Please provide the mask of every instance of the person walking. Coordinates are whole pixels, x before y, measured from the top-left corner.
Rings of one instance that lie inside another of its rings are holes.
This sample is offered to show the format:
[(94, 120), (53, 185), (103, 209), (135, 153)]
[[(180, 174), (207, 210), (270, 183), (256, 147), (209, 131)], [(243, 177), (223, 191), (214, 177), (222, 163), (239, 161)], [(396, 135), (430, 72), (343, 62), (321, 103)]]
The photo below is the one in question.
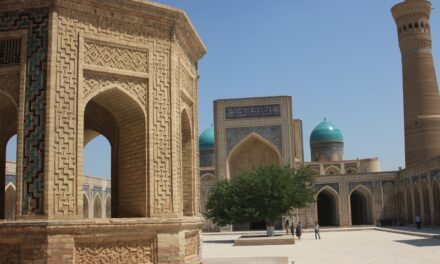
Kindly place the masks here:
[(290, 224), (288, 219), (287, 218), (285, 222), (285, 226), (286, 234), (290, 233), (289, 232)]
[(416, 225), (417, 230), (420, 230), (421, 228), (421, 219), (419, 215), (416, 215), (415, 219)]
[(315, 230), (315, 240), (319, 239), (317, 238), (321, 239), (319, 231), (320, 231), (320, 227), (317, 221), (315, 221), (314, 232)]
[(299, 221), (296, 227), (296, 235), (298, 238), (299, 241), (301, 238), (302, 233), (301, 222)]
[(295, 226), (293, 222), (290, 227), (290, 230), (293, 237), (295, 236)]

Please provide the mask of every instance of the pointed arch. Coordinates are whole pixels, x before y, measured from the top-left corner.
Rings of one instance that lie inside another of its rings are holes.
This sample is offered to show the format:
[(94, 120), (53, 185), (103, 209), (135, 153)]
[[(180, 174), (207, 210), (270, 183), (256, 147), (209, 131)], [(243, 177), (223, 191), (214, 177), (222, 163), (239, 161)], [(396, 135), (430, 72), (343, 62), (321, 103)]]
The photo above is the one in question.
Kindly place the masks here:
[(190, 216), (194, 215), (195, 211), (195, 192), (194, 153), (194, 133), (192, 128), (192, 124), (190, 116), (186, 108), (181, 111), (181, 153), (182, 175), (182, 188), (183, 210), (183, 214), (186, 216)]
[(15, 219), (15, 215), (16, 197), (16, 191), (15, 186), (11, 183), (9, 183), (6, 188), (5, 193), (5, 219), (6, 219), (10, 220)]
[(424, 225), (431, 225), (431, 209), (429, 196), (430, 196), (429, 186), (427, 182), (425, 180), (422, 184), (422, 206), (423, 204), (422, 220)]
[(111, 196), (109, 195), (107, 195), (105, 206), (105, 210), (106, 214), (105, 215), (106, 218), (111, 218)]
[(333, 165), (331, 165), (325, 169), (325, 175), (341, 174), (339, 173), (341, 173), (339, 168)]
[(329, 186), (325, 186), (319, 190), (316, 195), (316, 210), (317, 220), (320, 226), (340, 226), (339, 213), (339, 207), (340, 209), (339, 200), (339, 195), (336, 190)]
[(410, 186), (407, 186), (406, 191), (406, 209), (407, 215), (406, 213), (407, 221), (409, 224), (413, 224), (414, 222), (414, 209), (413, 205), (414, 203), (412, 189)]
[(235, 177), (242, 172), (251, 170), (256, 168), (262, 165), (268, 165), (272, 164), (281, 165), (282, 163), (282, 158), (281, 154), (275, 146), (270, 142), (261, 136), (255, 133), (251, 133), (239, 142), (230, 152), (227, 159), (227, 169), (229, 178)]
[(383, 192), (383, 196), (384, 202), (383, 200), (384, 211), (394, 211), (396, 208), (396, 192), (394, 184), (387, 182), (382, 187)]
[(422, 217), (421, 212), (421, 207), (420, 190), (419, 186), (416, 182), (413, 186), (413, 190), (414, 204), (414, 208), (415, 216), (417, 216)]
[[(90, 95), (84, 104), (82, 109), (84, 117), (83, 131), (78, 151), (83, 154), (83, 145), (98, 135), (102, 135), (109, 141), (111, 148), (111, 185), (118, 188), (111, 188), (112, 204), (112, 215), (115, 217), (144, 217), (149, 215), (147, 187), (149, 180), (149, 175), (147, 167), (147, 116), (145, 113), (145, 107), (135, 96), (118, 86), (107, 86), (105, 87), (96, 87), (96, 92)], [(103, 201), (100, 202), (102, 207)]]
[(93, 208), (94, 208), (93, 212), (94, 210), (93, 218), (102, 218), (102, 202), (101, 195), (98, 193), (96, 193), (94, 197)]
[(434, 224), (436, 225), (440, 225), (440, 184), (438, 180), (436, 179), (434, 179), (432, 183), (433, 196), (434, 214)]
[(83, 218), (89, 218), (89, 200), (88, 196), (86, 192), (83, 192)]
[[(7, 145), (9, 141), (13, 136), (19, 132), (17, 128), (18, 126), (18, 113), (17, 100), (14, 100), (14, 96), (5, 91), (7, 90), (13, 89), (18, 91), (18, 87), (2, 87), (0, 95), (0, 122), (1, 126), (0, 133), (0, 219), (11, 218), (11, 212), (6, 210), (10, 210), (14, 209), (14, 218), (15, 216), (15, 201), (13, 206), (10, 201), (6, 201), (6, 199), (10, 200), (10, 193), (6, 193), (6, 184), (5, 179), (6, 167), (6, 151)], [(15, 194), (14, 196), (14, 202), (15, 200)], [(20, 140), (20, 137), (17, 138)], [(17, 151), (19, 150), (17, 147)]]
[(376, 223), (374, 218), (375, 213), (373, 199), (373, 195), (371, 191), (363, 185), (359, 184), (350, 193), (350, 203), (351, 221), (352, 225), (370, 225)]
[(211, 173), (206, 173), (201, 176), (201, 181), (205, 180), (207, 181), (211, 180), (215, 180), (216, 176)]

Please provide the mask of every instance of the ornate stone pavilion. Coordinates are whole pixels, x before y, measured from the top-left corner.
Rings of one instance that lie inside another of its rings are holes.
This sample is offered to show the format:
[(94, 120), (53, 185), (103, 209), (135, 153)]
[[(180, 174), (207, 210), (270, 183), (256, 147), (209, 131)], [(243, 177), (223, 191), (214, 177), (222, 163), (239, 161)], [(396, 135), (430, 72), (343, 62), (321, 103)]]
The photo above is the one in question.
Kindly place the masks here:
[[(5, 0), (0, 2), (0, 113), (0, 219), (5, 217), (5, 144), (13, 135), (17, 134), (17, 162), (15, 220), (0, 221), (0, 263), (200, 263), (200, 232), (203, 222), (199, 209), (198, 147), (196, 134), (198, 118), (197, 91), (197, 63), (207, 51), (185, 13), (181, 10), (148, 1), (130, 0), (63, 0), (55, 1), (43, 0), (27, 1)], [(85, 180), (83, 173), (83, 147), (97, 135), (104, 135), (111, 144), (111, 219), (84, 219), (85, 207), (83, 200)]]

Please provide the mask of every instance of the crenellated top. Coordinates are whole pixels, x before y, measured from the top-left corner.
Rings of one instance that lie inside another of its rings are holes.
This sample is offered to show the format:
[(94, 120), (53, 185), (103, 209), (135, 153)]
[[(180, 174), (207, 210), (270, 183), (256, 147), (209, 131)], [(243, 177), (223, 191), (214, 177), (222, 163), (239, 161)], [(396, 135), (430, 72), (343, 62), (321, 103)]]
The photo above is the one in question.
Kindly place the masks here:
[(394, 18), (397, 24), (400, 25), (410, 22), (414, 22), (413, 19), (424, 19), (428, 21), (431, 13), (432, 8), (431, 6), (431, 2), (426, 0), (414, 0), (410, 1), (406, 1), (398, 4), (392, 7), (391, 11)]

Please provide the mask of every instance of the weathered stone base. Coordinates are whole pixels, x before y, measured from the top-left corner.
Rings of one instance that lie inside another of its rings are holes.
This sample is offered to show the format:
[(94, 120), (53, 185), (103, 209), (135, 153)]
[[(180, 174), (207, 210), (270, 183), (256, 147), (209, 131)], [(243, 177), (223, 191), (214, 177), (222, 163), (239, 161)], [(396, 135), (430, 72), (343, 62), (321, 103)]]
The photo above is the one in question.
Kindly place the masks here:
[(295, 241), (292, 235), (277, 235), (272, 237), (268, 237), (264, 235), (250, 235), (248, 236), (242, 236), (234, 241), (234, 246), (244, 246), (265, 245), (278, 245), (295, 244)]
[(204, 219), (194, 217), (169, 219), (141, 218), (75, 220), (55, 221), (28, 220), (6, 221), (0, 222), (0, 263), (137, 263), (202, 263), (200, 252), (201, 240), (201, 227)]

